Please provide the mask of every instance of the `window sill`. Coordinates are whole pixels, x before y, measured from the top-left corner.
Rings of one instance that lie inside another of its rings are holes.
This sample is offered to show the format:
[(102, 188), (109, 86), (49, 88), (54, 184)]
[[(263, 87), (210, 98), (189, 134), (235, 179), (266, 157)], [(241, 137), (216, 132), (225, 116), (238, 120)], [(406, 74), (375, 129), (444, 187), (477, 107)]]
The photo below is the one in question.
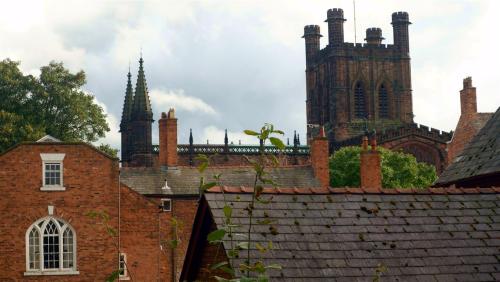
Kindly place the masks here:
[(40, 191), (64, 191), (67, 189), (63, 186), (42, 186), (41, 188), (40, 186)]
[(120, 281), (130, 280), (130, 277), (126, 276), (128, 277), (119, 277), (119, 281)]
[(49, 270), (47, 271), (28, 271), (24, 272), (24, 276), (37, 276), (60, 275), (78, 275), (80, 274), (79, 271), (71, 270), (65, 270), (61, 271), (55, 270)]

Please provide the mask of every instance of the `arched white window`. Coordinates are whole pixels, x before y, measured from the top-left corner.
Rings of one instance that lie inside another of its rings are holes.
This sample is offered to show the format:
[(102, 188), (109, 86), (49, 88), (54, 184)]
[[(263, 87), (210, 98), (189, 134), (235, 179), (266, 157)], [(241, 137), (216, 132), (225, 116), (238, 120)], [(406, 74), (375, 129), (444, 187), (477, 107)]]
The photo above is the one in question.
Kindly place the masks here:
[(79, 274), (76, 270), (76, 236), (74, 230), (69, 224), (62, 220), (54, 217), (46, 217), (36, 221), (34, 224), (29, 227), (26, 233), (26, 270), (25, 275), (42, 275), (65, 274)]

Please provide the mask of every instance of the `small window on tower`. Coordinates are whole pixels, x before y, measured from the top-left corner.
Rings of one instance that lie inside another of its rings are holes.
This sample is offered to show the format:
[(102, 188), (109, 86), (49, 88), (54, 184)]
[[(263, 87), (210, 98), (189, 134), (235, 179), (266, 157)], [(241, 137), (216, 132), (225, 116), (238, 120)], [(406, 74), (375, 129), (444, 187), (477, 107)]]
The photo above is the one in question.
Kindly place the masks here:
[(161, 204), (162, 210), (163, 211), (171, 211), (172, 207), (171, 206), (171, 199), (163, 199), (161, 200), (162, 206)]
[(354, 93), (354, 114), (355, 118), (364, 119), (362, 118), (367, 118), (366, 111), (365, 99), (365, 95), (363, 86), (361, 82), (357, 82), (355, 86)]
[(379, 118), (383, 118), (385, 119), (389, 118), (388, 95), (387, 89), (384, 84), (381, 84), (380, 88), (379, 89)]

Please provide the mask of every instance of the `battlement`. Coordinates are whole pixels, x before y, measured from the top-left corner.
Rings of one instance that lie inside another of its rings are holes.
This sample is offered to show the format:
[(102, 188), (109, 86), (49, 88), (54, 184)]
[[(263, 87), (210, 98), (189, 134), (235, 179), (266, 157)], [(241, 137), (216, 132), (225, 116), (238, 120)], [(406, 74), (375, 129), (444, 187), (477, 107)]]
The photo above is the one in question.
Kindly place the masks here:
[(373, 27), (371, 28), (367, 28), (366, 30), (366, 34), (367, 38), (382, 38), (382, 30), (381, 28)]
[[(441, 143), (445, 143), (451, 140), (452, 132), (447, 132), (437, 129), (415, 123), (407, 124), (397, 127), (386, 129), (381, 131), (376, 134), (377, 143), (381, 144), (410, 135), (414, 135), (433, 140)], [(362, 134), (345, 140), (337, 142), (331, 143), (331, 149), (336, 150), (342, 147), (347, 146), (358, 146), (361, 142), (363, 136)]]
[(343, 10), (340, 8), (332, 8), (327, 11), (327, 19), (324, 21), (327, 22), (331, 20), (340, 20), (345, 21), (344, 16)]
[(392, 15), (392, 24), (399, 23), (405, 23), (409, 24), (409, 16), (407, 12), (403, 12), (402, 11), (398, 12), (394, 12)]
[(310, 36), (320, 36), (321, 38), (320, 30), (320, 26), (318, 25), (308, 25), (304, 26), (304, 33), (303, 37)]
[(472, 79), (469, 75), (469, 77), (467, 77), (464, 79), (463, 80), (463, 89), (473, 88), (472, 83)]
[(380, 28), (373, 27), (371, 28), (366, 29), (366, 37), (365, 39), (369, 45), (380, 45), (381, 43), (385, 38), (382, 37), (382, 29)]

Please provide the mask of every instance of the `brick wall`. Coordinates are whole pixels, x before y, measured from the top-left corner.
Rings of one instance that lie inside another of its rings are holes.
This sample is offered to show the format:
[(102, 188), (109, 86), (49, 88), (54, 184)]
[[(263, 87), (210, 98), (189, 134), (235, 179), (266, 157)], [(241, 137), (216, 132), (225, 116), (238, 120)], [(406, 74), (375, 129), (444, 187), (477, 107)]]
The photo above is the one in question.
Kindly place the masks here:
[(330, 183), (329, 166), (329, 148), (328, 139), (324, 135), (324, 130), (322, 127), (320, 132), (321, 132), (319, 137), (314, 138), (311, 145), (311, 164), (313, 168), (315, 176), (320, 182), (323, 187), (329, 187)]
[[(79, 144), (25, 144), (17, 147), (0, 156), (0, 209), (3, 214), (0, 223), (0, 280), (13, 281), (21, 280), (54, 281), (104, 281), (118, 266), (118, 240), (107, 233), (102, 221), (90, 218), (87, 213), (91, 211), (104, 212), (109, 215), (109, 226), (118, 231), (118, 162), (107, 157), (87, 145)], [(159, 276), (166, 281), (171, 273), (168, 262), (168, 253), (164, 254), (160, 250), (158, 242), (158, 218), (163, 229), (161, 234), (169, 234), (169, 227), (166, 214), (158, 216), (158, 206), (124, 186), (121, 190), (121, 249), (127, 253), (128, 265), (135, 281), (153, 281)], [(26, 269), (26, 256), (25, 235), (27, 230), (35, 221), (48, 215), (48, 205), (54, 206), (54, 216), (62, 219), (71, 224), (75, 231), (77, 246), (77, 264), (78, 275), (48, 276), (23, 276)], [(63, 168), (63, 181), (67, 191), (39, 191), (42, 184), (42, 161), (39, 153), (64, 153)], [(158, 257), (161, 266), (158, 274)]]
[(368, 149), (368, 141), (365, 137), (363, 141), (362, 150), (360, 156), (360, 180), (362, 188), (382, 188), (381, 164), (381, 160), (380, 153), (376, 149), (376, 145), (374, 140), (372, 140), (372, 145), (370, 149)]

